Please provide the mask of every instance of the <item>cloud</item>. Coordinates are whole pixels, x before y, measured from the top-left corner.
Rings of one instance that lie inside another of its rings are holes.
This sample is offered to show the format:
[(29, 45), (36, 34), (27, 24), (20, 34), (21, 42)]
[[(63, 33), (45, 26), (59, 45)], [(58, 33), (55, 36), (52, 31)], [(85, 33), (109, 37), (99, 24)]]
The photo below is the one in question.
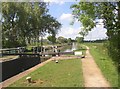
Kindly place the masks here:
[[(71, 26), (72, 27), (62, 27), (59, 31), (56, 37), (62, 36), (66, 38), (70, 38), (75, 39), (76, 37), (80, 37), (80, 34), (79, 33), (82, 27), (83, 26), (76, 28), (75, 28)], [(91, 40), (102, 39), (107, 37), (106, 33), (107, 31), (107, 29), (100, 27), (95, 27), (95, 28), (91, 30), (87, 36), (86, 35), (85, 40)], [(46, 37), (47, 39), (48, 34)]]
[(79, 2), (75, 0), (42, 0), (45, 2), (50, 2), (51, 3), (52, 2), (58, 4), (62, 3), (60, 4), (62, 4), (66, 2)]
[(73, 19), (73, 15), (68, 13), (67, 14), (63, 13), (60, 17), (59, 19), (62, 20), (72, 20)]
[(60, 31), (59, 30), (59, 34), (56, 36), (62, 36), (66, 38), (70, 38), (75, 39), (76, 37), (77, 36), (81, 36), (77, 33), (79, 33), (81, 24), (78, 20), (75, 19), (75, 22), (73, 26), (70, 25), (70, 24), (73, 20), (73, 15), (70, 13), (62, 13), (60, 17), (57, 19), (63, 24), (64, 24)]
[(74, 22), (73, 26), (77, 26), (77, 28), (81, 26), (81, 22), (79, 21), (75, 18), (74, 17), (71, 13), (62, 13), (58, 19), (62, 24), (67, 25), (65, 24), (69, 25), (73, 22)]
[(104, 28), (104, 26), (103, 19), (97, 19), (99, 20), (95, 20), (99, 23), (95, 26), (98, 27)]
[(54, 4), (53, 3), (61, 5), (65, 3), (65, 0), (42, 0), (45, 2), (49, 2), (50, 4)]
[(85, 38), (85, 40), (91, 40), (102, 39), (107, 37), (106, 33), (107, 31), (107, 29), (100, 27), (95, 27), (94, 30), (93, 28)]
[(95, 26), (98, 28), (104, 28), (104, 23), (100, 23)]
[(62, 29), (60, 30), (58, 35), (57, 36), (57, 37), (62, 36), (66, 38), (70, 38), (75, 39), (76, 36), (79, 36), (79, 34), (78, 34), (80, 30), (79, 28), (77, 29), (76, 29), (72, 27), (62, 27), (64, 28), (60, 28)]

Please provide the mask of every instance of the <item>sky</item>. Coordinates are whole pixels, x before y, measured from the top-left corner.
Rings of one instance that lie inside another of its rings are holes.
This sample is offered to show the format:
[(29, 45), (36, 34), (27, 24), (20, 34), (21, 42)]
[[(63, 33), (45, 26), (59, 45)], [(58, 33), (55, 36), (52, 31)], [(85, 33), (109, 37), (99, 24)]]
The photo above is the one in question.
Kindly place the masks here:
[[(82, 24), (76, 20), (74, 24), (75, 25), (70, 25), (70, 24), (72, 21), (73, 20), (72, 9), (70, 9), (70, 6), (73, 4), (78, 3), (74, 1), (69, 2), (68, 0), (67, 1), (65, 0), (50, 0), (50, 1), (49, 7), (48, 5), (49, 13), (50, 14), (58, 20), (62, 25), (62, 26), (57, 35), (57, 37), (62, 36), (66, 38), (70, 38), (75, 39), (76, 37), (80, 37), (80, 35), (78, 34), (80, 31), (82, 27)], [(89, 33), (85, 38), (85, 40), (91, 40), (102, 39), (107, 37), (106, 32), (107, 30), (102, 26), (104, 26), (102, 22), (102, 20), (98, 21), (102, 24), (98, 25), (89, 32)], [(44, 0), (45, 2), (49, 1), (49, 0)]]
[[(76, 20), (74, 24), (75, 25), (70, 25), (70, 24), (72, 21), (73, 20), (72, 9), (70, 9), (70, 6), (73, 4), (78, 3), (74, 0), (44, 0), (44, 2), (50, 2), (49, 7), (48, 5), (49, 13), (50, 14), (58, 20), (62, 25), (61, 29), (58, 31), (57, 37), (62, 36), (66, 38), (70, 38), (75, 39), (76, 37), (80, 37), (80, 34), (77, 34), (81, 31), (82, 25), (82, 24)], [(98, 25), (90, 31), (88, 35), (85, 37), (85, 40), (91, 40), (102, 39), (107, 37), (106, 33), (107, 31), (104, 27), (103, 29), (104, 24), (103, 26), (102, 20), (98, 21), (102, 24), (100, 25)]]

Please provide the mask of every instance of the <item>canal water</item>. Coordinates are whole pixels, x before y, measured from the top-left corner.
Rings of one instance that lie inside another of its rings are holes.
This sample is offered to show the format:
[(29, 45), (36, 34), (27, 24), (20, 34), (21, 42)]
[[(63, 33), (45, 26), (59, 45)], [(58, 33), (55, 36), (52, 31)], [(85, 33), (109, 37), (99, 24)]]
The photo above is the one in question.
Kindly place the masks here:
[[(77, 47), (77, 43), (72, 43), (71, 45), (67, 45), (63, 46), (60, 50), (60, 52), (71, 52), (77, 49), (78, 45)], [(53, 48), (52, 50), (48, 50), (45, 52), (53, 52)]]
[(72, 43), (72, 45), (68, 47), (64, 48), (65, 49), (64, 52), (71, 52), (75, 50), (77, 50), (77, 43)]

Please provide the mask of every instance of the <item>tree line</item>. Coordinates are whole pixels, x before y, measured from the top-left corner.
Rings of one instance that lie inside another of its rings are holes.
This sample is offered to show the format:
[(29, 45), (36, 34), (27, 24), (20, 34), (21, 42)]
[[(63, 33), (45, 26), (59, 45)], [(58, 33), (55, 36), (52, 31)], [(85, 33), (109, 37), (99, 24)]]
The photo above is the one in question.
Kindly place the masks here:
[(39, 42), (40, 36), (42, 37), (46, 35), (46, 33), (47, 33), (51, 34), (55, 36), (56, 35), (58, 31), (61, 26), (61, 22), (60, 24), (56, 19), (56, 18), (53, 17), (48, 13), (49, 11), (48, 7), (47, 9), (48, 3), (42, 2), (2, 2), (2, 18), (1, 23), (2, 21), (2, 42), (3, 48), (14, 47), (23, 46), (27, 46), (25, 45), (34, 43), (38, 44)]
[(62, 44), (66, 43), (71, 44), (73, 42), (74, 42), (76, 41), (70, 38), (66, 38), (61, 36), (57, 37), (57, 38), (51, 35), (47, 37), (47, 40), (52, 44)]

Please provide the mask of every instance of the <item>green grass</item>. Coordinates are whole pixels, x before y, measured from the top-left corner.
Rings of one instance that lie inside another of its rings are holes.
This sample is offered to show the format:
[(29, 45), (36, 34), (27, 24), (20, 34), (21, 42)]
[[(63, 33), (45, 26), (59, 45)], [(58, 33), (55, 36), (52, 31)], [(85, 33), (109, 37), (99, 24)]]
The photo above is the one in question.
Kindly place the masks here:
[(118, 87), (118, 73), (117, 68), (116, 68), (114, 63), (110, 57), (109, 57), (107, 53), (107, 49), (104, 44), (105, 43), (85, 43), (85, 45), (89, 46), (90, 50), (90, 52), (94, 58), (97, 64), (101, 70), (106, 79), (108, 80), (112, 87)]
[[(60, 60), (59, 63), (55, 63), (55, 61), (52, 61), (45, 65), (39, 68), (33, 72), (17, 81), (11, 85), (9, 86), (12, 87), (30, 87), (28, 86), (33, 87), (82, 87), (84, 86), (83, 81), (84, 83), (83, 79), (81, 66), (81, 62), (80, 59), (72, 59), (68, 60)], [(26, 80), (25, 78), (28, 76), (30, 76), (33, 78), (31, 79), (37, 82), (35, 83), (31, 83), (29, 84)], [(40, 81), (43, 81), (43, 83), (40, 83)]]

